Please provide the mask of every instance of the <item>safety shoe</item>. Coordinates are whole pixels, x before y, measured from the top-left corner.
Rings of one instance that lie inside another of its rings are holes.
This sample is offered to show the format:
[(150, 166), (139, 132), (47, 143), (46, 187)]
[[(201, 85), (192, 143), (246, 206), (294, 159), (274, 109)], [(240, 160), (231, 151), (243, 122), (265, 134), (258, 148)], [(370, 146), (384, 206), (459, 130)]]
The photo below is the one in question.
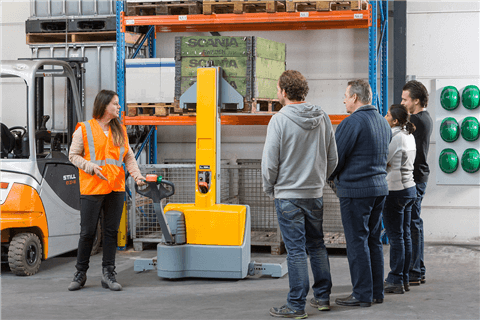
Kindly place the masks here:
[(364, 302), (360, 301), (353, 296), (353, 294), (350, 295), (350, 296), (343, 298), (338, 298), (335, 300), (336, 304), (344, 306), (354, 306), (369, 307), (371, 306), (371, 302)]
[(330, 311), (330, 307), (329, 300), (321, 300), (314, 298), (313, 297), (310, 301), (310, 305), (315, 308), (318, 308), (319, 311)]
[(374, 304), (379, 304), (383, 303), (383, 300), (385, 299), (381, 298), (374, 298), (373, 301)]
[(422, 283), (420, 284), (425, 284), (426, 283), (426, 279), (425, 275), (422, 275), (421, 278), (420, 282)]
[(406, 292), (410, 291), (410, 286), (409, 282), (404, 281), (404, 282), (403, 286), (404, 284), (404, 289)]
[(412, 286), (419, 286), (421, 283), (421, 279), (410, 279), (409, 281), (409, 285)]
[(270, 310), (270, 315), (276, 317), (290, 318), (299, 319), (304, 319), (308, 317), (308, 314), (304, 311), (306, 310), (298, 310), (296, 311), (291, 309), (286, 305), (281, 306), (283, 307), (278, 308), (272, 307)]
[(120, 291), (122, 290), (122, 286), (117, 282), (115, 277), (116, 273), (114, 270), (116, 268), (113, 266), (108, 266), (103, 268), (103, 273), (101, 283), (103, 288), (109, 289), (113, 291)]
[(402, 294), (405, 292), (402, 284), (395, 284), (385, 281), (384, 284), (384, 292), (387, 293)]
[(68, 289), (69, 291), (73, 291), (81, 289), (85, 284), (87, 279), (86, 272), (82, 271), (76, 271), (74, 275), (74, 278), (70, 284), (69, 283)]

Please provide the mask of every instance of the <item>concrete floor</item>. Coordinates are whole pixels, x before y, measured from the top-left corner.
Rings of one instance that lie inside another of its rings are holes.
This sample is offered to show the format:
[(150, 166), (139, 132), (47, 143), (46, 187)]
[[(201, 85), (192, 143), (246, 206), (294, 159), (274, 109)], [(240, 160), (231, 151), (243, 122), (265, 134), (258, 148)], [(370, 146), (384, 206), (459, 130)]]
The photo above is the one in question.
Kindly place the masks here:
[[(120, 292), (113, 292), (102, 288), (100, 284), (101, 254), (93, 256), (86, 286), (81, 291), (69, 292), (67, 287), (73, 276), (75, 261), (74, 254), (55, 258), (43, 262), (39, 273), (30, 277), (17, 277), (7, 270), (3, 270), (1, 277), (1, 319), (190, 319), (273, 319), (268, 312), (271, 307), (284, 305), (288, 288), (288, 276), (278, 279), (257, 276), (239, 280), (188, 279), (171, 281), (158, 278), (155, 271), (137, 273), (133, 271), (134, 260), (139, 257), (151, 258), (156, 254), (153, 248), (142, 252), (126, 251), (117, 253), (117, 279), (125, 289)], [(310, 319), (480, 319), (480, 245), (456, 246), (430, 244), (426, 246), (427, 283), (418, 287), (412, 287), (410, 292), (402, 295), (387, 294), (384, 303), (367, 308), (337, 306), (334, 302), (335, 298), (350, 295), (351, 287), (347, 259), (344, 252), (336, 252), (330, 256), (330, 260), (333, 283), (330, 312), (321, 312), (309, 306), (305, 307)], [(253, 252), (252, 261), (279, 263), (285, 259), (285, 255), (272, 257), (269, 253)], [(386, 272), (388, 269), (388, 245), (385, 249)], [(307, 299), (312, 297), (311, 291)]]

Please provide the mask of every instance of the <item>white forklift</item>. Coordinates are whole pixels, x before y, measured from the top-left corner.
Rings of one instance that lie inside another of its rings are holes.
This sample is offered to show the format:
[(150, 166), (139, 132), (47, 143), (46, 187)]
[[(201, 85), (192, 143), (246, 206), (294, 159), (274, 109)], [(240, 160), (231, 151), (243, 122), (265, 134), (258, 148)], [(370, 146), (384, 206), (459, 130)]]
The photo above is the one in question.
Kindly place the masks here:
[[(0, 173), (1, 246), (2, 264), (7, 262), (12, 272), (17, 275), (28, 276), (35, 274), (39, 269), (41, 261), (77, 249), (80, 230), (80, 199), (78, 170), (68, 159), (68, 152), (73, 132), (77, 121), (83, 121), (83, 112), (78, 85), (82, 84), (83, 64), (87, 58), (55, 60), (35, 59), (0, 61), (0, 81), (2, 88), (3, 101), (15, 101), (7, 98), (8, 94), (20, 94), (8, 88), (21, 87), (23, 82), (26, 87), (26, 110), (17, 105), (8, 106), (3, 103), (1, 124), (2, 130)], [(61, 101), (57, 101), (61, 107), (51, 108), (51, 115), (45, 115), (44, 92), (53, 91), (53, 85), (63, 86)], [(97, 243), (101, 239), (98, 228)], [(51, 124), (47, 124), (52, 116)]]

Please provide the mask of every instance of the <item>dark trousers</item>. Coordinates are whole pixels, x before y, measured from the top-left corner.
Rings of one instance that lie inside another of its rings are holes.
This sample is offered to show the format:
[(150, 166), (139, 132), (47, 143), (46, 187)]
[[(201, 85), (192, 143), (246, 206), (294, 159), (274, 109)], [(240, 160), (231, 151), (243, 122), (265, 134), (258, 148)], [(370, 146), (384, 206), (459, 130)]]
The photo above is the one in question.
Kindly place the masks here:
[(80, 271), (87, 271), (89, 266), (89, 261), (95, 237), (98, 222), (102, 208), (103, 210), (103, 256), (102, 267), (111, 266), (115, 266), (115, 258), (117, 243), (117, 233), (122, 215), (125, 192), (113, 192), (103, 195), (82, 195), (80, 200), (81, 204), (81, 230), (78, 248), (76, 269)]
[(356, 198), (340, 198), (341, 216), (344, 229), (347, 246), (347, 255), (353, 289), (353, 296), (360, 301), (365, 302), (372, 302), (373, 299), (384, 299), (384, 294), (383, 283), (384, 271), (383, 246), (380, 239), (381, 231), (381, 215), (385, 201), (385, 196), (378, 197)]
[(387, 277), (386, 281), (395, 284), (408, 284), (409, 280), (409, 270), (412, 252), (412, 247), (410, 227), (413, 202), (416, 196), (416, 190), (414, 186), (407, 189), (396, 191), (390, 191), (386, 199), (383, 214), (383, 219), (388, 237), (390, 241), (390, 271)]
[(416, 198), (413, 204), (411, 218), (411, 227), (412, 249), (412, 257), (411, 261), (410, 266), (409, 276), (411, 280), (421, 280), (421, 277), (425, 275), (426, 269), (424, 263), (424, 235), (423, 220), (420, 215), (421, 215), (421, 206), (427, 185), (425, 181), (424, 183), (416, 183), (416, 192), (417, 190)]

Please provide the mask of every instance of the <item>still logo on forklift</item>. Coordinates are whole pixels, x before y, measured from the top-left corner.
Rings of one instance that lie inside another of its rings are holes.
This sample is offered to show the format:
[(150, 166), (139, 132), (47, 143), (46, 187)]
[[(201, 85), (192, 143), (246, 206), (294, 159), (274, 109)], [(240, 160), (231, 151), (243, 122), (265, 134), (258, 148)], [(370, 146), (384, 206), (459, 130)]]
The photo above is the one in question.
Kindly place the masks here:
[(68, 174), (70, 175), (65, 175), (63, 176), (63, 180), (66, 181), (66, 185), (69, 185), (76, 184), (76, 175), (74, 174)]

